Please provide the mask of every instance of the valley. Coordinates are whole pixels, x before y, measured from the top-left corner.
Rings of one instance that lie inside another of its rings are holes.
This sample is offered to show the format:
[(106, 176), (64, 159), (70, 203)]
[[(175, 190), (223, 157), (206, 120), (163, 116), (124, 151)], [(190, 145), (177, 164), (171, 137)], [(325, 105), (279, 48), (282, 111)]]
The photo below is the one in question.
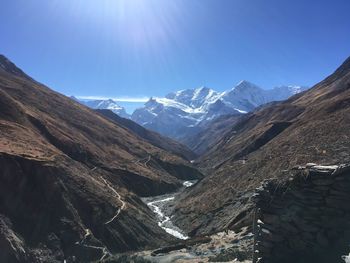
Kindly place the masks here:
[(78, 1), (12, 0), (1, 2), (0, 45), (0, 263), (334, 263), (350, 263), (350, 0), (303, 1), (187, 0), (91, 0)]
[(254, 259), (253, 249), (256, 229), (254, 222), (256, 207), (254, 196), (262, 183), (273, 178), (283, 181), (297, 165), (308, 163), (339, 164), (347, 162), (349, 150), (348, 106), (350, 66), (349, 59), (329, 77), (309, 90), (295, 95), (285, 101), (268, 103), (244, 114), (223, 115), (214, 119), (205, 132), (189, 136), (187, 140), (191, 149), (174, 140), (147, 129), (106, 109), (93, 110), (52, 90), (33, 80), (2, 55), (0, 62), (1, 112), (0, 162), (1, 198), (1, 256), (9, 262), (75, 261), (82, 262), (132, 262), (137, 259), (149, 262), (189, 262), (231, 260), (242, 262)]
[[(295, 95), (285, 101), (268, 103), (244, 114), (223, 115), (214, 119), (205, 131), (188, 136), (187, 141), (191, 149), (174, 140), (147, 129), (106, 109), (93, 110), (52, 90), (33, 80), (2, 55), (0, 73), (1, 108), (0, 115), (0, 157), (1, 203), (0, 243), (2, 247), (0, 255), (9, 262), (58, 262), (63, 260), (67, 262), (133, 262), (140, 259), (149, 262), (196, 262), (221, 261), (247, 262), (256, 260), (258, 252), (252, 253), (256, 237), (256, 216), (255, 197), (266, 180), (285, 180), (298, 165), (335, 164), (339, 165), (349, 160), (349, 122), (348, 105), (350, 70), (349, 58), (330, 76), (309, 90)], [(259, 257), (268, 257), (271, 250), (261, 247)], [(348, 251), (334, 250), (334, 256)]]
[[(174, 145), (173, 154), (150, 143), (123, 125), (116, 123), (33, 80), (2, 55), (0, 61), (0, 125), (1, 129), (0, 144), (0, 180), (1, 220), (2, 242), (0, 255), (8, 262), (72, 261), (74, 258), (80, 261), (92, 261), (102, 258), (106, 249), (111, 253), (120, 252), (164, 244), (174, 239), (158, 226), (156, 217), (148, 207), (141, 201), (141, 197), (159, 195), (175, 191), (182, 187), (183, 180), (198, 180), (204, 176), (184, 158), (189, 152), (186, 148), (174, 142), (167, 144), (168, 149)], [(151, 138), (161, 141), (158, 135)]]
[[(5, 57), (0, 56), (0, 164), (3, 168), (0, 172), (0, 256), (7, 262), (252, 262), (273, 262), (278, 259), (289, 263), (289, 254), (297, 251), (302, 255), (307, 252), (311, 258), (327, 245), (330, 260), (347, 253), (346, 246), (349, 232), (329, 231), (340, 215), (347, 216), (350, 208), (346, 205), (349, 197), (343, 186), (347, 182), (349, 155), (349, 116), (350, 59), (346, 60), (334, 73), (308, 90), (296, 93), (285, 101), (273, 101), (235, 112), (220, 114), (213, 119), (192, 109), (192, 113), (201, 115), (200, 129), (185, 136), (186, 146), (172, 138), (147, 129), (147, 125), (141, 125), (119, 116), (109, 109), (91, 109), (77, 101), (56, 92), (32, 79)], [(295, 239), (274, 233), (277, 222), (283, 221), (293, 209), (284, 209), (290, 202), (299, 207), (306, 207), (309, 202), (321, 205), (327, 215), (322, 227), (318, 226), (313, 214), (299, 213), (293, 219), (290, 228), (282, 230), (305, 234), (309, 241), (304, 247), (294, 245)], [(191, 90), (197, 99), (220, 96), (209, 89)], [(187, 98), (194, 105), (208, 105), (180, 92), (168, 96), (168, 100)], [(264, 203), (265, 198), (273, 199), (276, 193), (280, 196), (273, 209)], [(282, 248), (291, 248), (278, 254), (270, 245), (280, 243)], [(342, 244), (331, 245), (334, 235), (341, 235)], [(250, 89), (250, 84), (242, 82), (236, 91)], [(289, 191), (298, 197), (285, 200), (283, 195)], [(311, 201), (303, 199), (304, 189), (312, 197)], [(155, 110), (160, 102), (155, 99), (151, 103)]]

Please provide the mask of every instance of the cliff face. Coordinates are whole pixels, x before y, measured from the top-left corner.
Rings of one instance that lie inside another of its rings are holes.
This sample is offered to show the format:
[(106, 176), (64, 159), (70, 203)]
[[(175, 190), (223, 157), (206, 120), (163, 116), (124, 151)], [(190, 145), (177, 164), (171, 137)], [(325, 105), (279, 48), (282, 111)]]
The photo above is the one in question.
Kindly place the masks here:
[(278, 262), (318, 262), (322, 263), (331, 262), (344, 262), (340, 256), (347, 254), (350, 240), (350, 195), (348, 191), (350, 184), (350, 165), (332, 166), (324, 166), (310, 165), (308, 168), (300, 167), (293, 171), (285, 172), (290, 175), (289, 179), (284, 181), (268, 180), (256, 191), (254, 198), (256, 203), (255, 230), (255, 262), (267, 262), (271, 263)]
[(329, 77), (309, 90), (294, 96), (287, 101), (265, 106), (240, 118), (231, 127), (208, 153), (199, 159), (200, 167), (207, 171), (208, 176), (198, 184), (178, 204), (175, 217), (177, 223), (187, 228), (186, 230), (194, 235), (210, 233), (232, 226), (232, 222), (239, 223), (250, 208), (246, 195), (260, 185), (261, 181), (267, 178), (283, 178), (283, 170), (287, 170), (297, 165), (313, 162), (327, 164), (336, 164), (348, 162), (350, 149), (349, 133), (350, 129), (350, 68), (349, 59)]
[(75, 257), (79, 261), (96, 260), (111, 252), (118, 252), (150, 246), (158, 246), (172, 239), (158, 226), (152, 213), (139, 197), (165, 193), (176, 189), (182, 185), (182, 180), (200, 178), (201, 174), (190, 166), (189, 162), (149, 143), (122, 126), (110, 121), (84, 106), (34, 81), (2, 56), (0, 72), (0, 236), (1, 258), (8, 262), (61, 261)]

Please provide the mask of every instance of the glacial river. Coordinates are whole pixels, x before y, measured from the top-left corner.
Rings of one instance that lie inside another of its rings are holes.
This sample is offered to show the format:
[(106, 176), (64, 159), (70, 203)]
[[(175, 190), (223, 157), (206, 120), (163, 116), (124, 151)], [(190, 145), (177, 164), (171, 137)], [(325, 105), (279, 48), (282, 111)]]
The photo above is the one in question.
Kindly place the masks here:
[(189, 187), (195, 184), (197, 180), (191, 181), (184, 181), (183, 184), (184, 188), (179, 191), (175, 193), (145, 198), (143, 200), (150, 208), (156, 215), (158, 219), (158, 225), (162, 228), (168, 233), (180, 239), (188, 239), (188, 237), (177, 227), (172, 223), (171, 218), (169, 214), (173, 205), (174, 205), (174, 201), (178, 194), (182, 192), (184, 189)]

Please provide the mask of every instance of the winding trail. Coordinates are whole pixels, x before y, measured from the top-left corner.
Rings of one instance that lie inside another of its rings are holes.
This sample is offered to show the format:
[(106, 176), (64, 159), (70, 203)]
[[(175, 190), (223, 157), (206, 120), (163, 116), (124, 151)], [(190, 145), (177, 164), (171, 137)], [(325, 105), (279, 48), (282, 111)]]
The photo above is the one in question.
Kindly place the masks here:
[(148, 158), (144, 164), (146, 167), (148, 164), (148, 163), (151, 159), (151, 155), (149, 155)]
[(105, 224), (110, 224), (112, 222), (117, 218), (121, 211), (125, 209), (126, 208), (126, 204), (122, 199), (120, 195), (107, 181), (107, 180), (102, 177), (101, 178), (110, 190), (112, 190), (115, 194), (119, 202), (122, 204), (120, 208), (119, 207), (117, 212), (111, 219), (104, 223)]
[[(92, 236), (94, 236), (91, 230), (87, 228), (86, 227), (84, 237), (80, 242), (76, 242), (76, 244), (78, 244), (84, 247), (85, 247), (102, 251), (102, 255), (100, 259), (99, 258), (99, 262), (110, 256), (111, 256), (111, 254), (107, 248), (107, 247), (103, 246), (103, 247), (86, 244), (91, 237)], [(118, 216), (122, 210), (126, 209), (126, 204), (122, 199), (120, 194), (112, 187), (108, 181), (101, 176), (100, 177), (101, 179), (104, 183), (111, 191), (115, 193), (115, 196), (120, 203), (122, 204), (120, 208), (119, 207), (117, 212), (111, 219), (104, 223), (105, 225), (109, 224), (115, 220)], [(95, 171), (98, 167), (95, 167), (90, 170), (91, 172)], [(92, 177), (95, 182), (101, 183), (101, 181), (97, 180), (93, 177)]]
[[(126, 209), (126, 204), (122, 199), (120, 194), (112, 187), (108, 181), (101, 176), (100, 177), (101, 179), (108, 188), (115, 193), (115, 198), (116, 196), (118, 200), (122, 205), (118, 210), (117, 212), (111, 219), (104, 223), (105, 224), (109, 224), (115, 220), (118, 216), (122, 210)], [(90, 170), (91, 172), (95, 171), (98, 167), (95, 166), (95, 167)], [(98, 182), (94, 177), (92, 177), (93, 179), (94, 180)]]
[(148, 157), (140, 158), (142, 159), (137, 159), (133, 161), (135, 164), (141, 164), (147, 166), (148, 166), (148, 164), (150, 161), (152, 157), (151, 155), (148, 155)]
[(85, 233), (86, 232), (83, 239), (79, 242), (77, 242), (75, 243), (85, 247), (93, 249), (100, 250), (102, 251), (102, 255), (99, 261), (101, 261), (106, 258), (112, 255), (106, 247), (102, 247), (90, 245), (86, 244), (86, 240), (90, 238), (92, 236), (94, 236), (91, 230), (89, 229), (85, 229)]

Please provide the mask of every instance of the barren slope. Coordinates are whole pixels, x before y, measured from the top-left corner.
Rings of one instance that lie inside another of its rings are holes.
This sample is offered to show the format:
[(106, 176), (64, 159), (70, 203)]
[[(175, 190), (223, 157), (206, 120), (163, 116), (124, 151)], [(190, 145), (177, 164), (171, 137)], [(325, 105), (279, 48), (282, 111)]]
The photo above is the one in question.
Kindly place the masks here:
[(4, 57), (0, 56), (0, 231), (1, 258), (8, 262), (27, 262), (63, 260), (75, 256), (81, 261), (99, 259), (106, 253), (159, 245), (172, 238), (158, 227), (152, 213), (141, 201), (138, 196), (148, 196), (174, 190), (181, 185), (181, 180), (197, 178), (201, 176), (188, 162), (148, 143), (125, 128), (110, 121), (84, 106), (51, 90), (30, 78)]
[(229, 131), (236, 121), (238, 121), (243, 114), (235, 114), (233, 115), (224, 115), (217, 118), (209, 122), (204, 123), (202, 127), (200, 124), (200, 131), (185, 137), (181, 139), (181, 142), (188, 146), (192, 150), (199, 155), (205, 154), (216, 145), (216, 143), (220, 140), (222, 135)]
[(326, 164), (348, 163), (350, 155), (350, 57), (335, 73), (308, 91), (297, 95), (284, 102), (264, 107), (242, 117), (208, 154), (204, 155), (200, 161), (202, 168), (208, 171), (208, 176), (198, 184), (192, 190), (177, 206), (176, 222), (194, 235), (203, 233), (214, 232), (227, 227), (232, 228), (249, 223), (249, 191), (258, 186), (263, 179), (287, 175), (284, 171), (294, 166), (311, 162)]

